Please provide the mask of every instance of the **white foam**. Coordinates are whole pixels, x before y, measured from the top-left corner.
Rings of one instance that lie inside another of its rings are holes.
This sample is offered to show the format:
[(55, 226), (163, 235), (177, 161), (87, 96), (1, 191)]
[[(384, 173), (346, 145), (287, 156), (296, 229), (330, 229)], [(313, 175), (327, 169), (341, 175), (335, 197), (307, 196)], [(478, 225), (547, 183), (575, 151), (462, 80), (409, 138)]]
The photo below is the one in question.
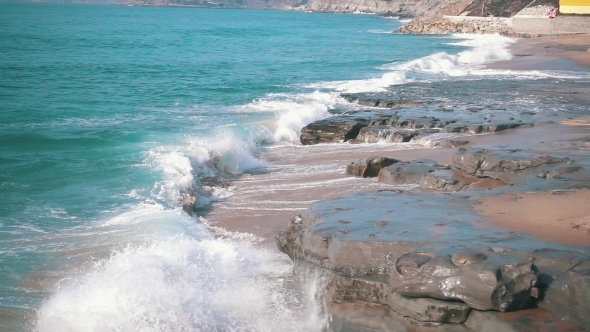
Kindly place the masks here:
[(277, 118), (273, 137), (275, 141), (298, 141), (301, 128), (314, 121), (330, 116), (329, 109), (334, 107), (339, 102), (343, 102), (342, 99), (335, 94), (316, 91), (312, 93), (292, 94), (272, 94), (262, 99), (258, 99), (244, 107), (244, 109), (268, 112), (272, 112), (276, 114)]
[[(379, 68), (388, 71), (379, 78), (360, 80), (321, 82), (307, 85), (311, 88), (325, 88), (350, 93), (386, 91), (389, 86), (403, 84), (413, 81), (417, 78), (424, 78), (426, 73), (428, 79), (433, 79), (432, 75), (461, 76), (471, 75), (475, 71), (483, 67), (487, 63), (502, 60), (509, 60), (512, 56), (506, 48), (515, 41), (510, 38), (496, 35), (454, 35), (450, 38), (462, 40), (449, 44), (471, 47), (471, 49), (455, 54), (440, 52), (417, 59), (401, 63), (393, 63)], [(483, 71), (478, 73), (483, 76)]]
[(258, 159), (253, 155), (254, 150), (259, 144), (271, 140), (272, 134), (265, 128), (258, 126), (254, 126), (241, 135), (230, 128), (223, 128), (217, 131), (211, 136), (207, 137), (189, 136), (189, 143), (188, 154), (193, 157), (201, 163), (211, 161), (218, 171), (225, 172), (232, 174), (240, 174), (245, 171), (268, 165), (265, 161)]
[(141, 222), (145, 222), (147, 217), (164, 211), (164, 209), (161, 205), (155, 204), (141, 203), (130, 210), (117, 215), (99, 224), (99, 225), (103, 227), (117, 225), (123, 225), (136, 224)]
[(236, 175), (255, 168), (266, 167), (268, 163), (254, 156), (254, 152), (259, 145), (273, 139), (273, 134), (267, 129), (261, 126), (251, 125), (247, 127), (228, 126), (219, 128), (208, 135), (202, 136), (187, 135), (183, 144), (159, 146), (150, 150), (146, 153), (145, 164), (162, 173), (162, 179), (156, 182), (152, 190), (151, 195), (173, 207), (178, 205), (185, 192), (193, 191), (200, 195), (198, 202), (201, 207), (215, 200), (226, 198), (233, 194), (231, 188), (219, 188), (202, 185), (200, 179), (207, 177), (213, 177), (225, 174)]
[(393, 32), (390, 30), (374, 29), (370, 30), (368, 30), (369, 33), (382, 34), (389, 34)]
[(357, 80), (340, 81), (320, 82), (307, 85), (307, 87), (314, 88), (323, 88), (330, 89), (341, 92), (349, 93), (376, 92), (385, 91), (388, 86), (403, 84), (412, 81), (406, 77), (406, 73), (403, 71), (395, 71), (383, 74), (380, 78)]
[(455, 133), (436, 133), (428, 135), (412, 139), (411, 142), (418, 145), (426, 147), (435, 147), (440, 145), (441, 141), (466, 136), (473, 136), (469, 134)]
[[(174, 230), (185, 229), (185, 231), (162, 232), (159, 228), (124, 223), (119, 225), (151, 229), (142, 245), (131, 245), (92, 265), (87, 271), (63, 280), (57, 285), (51, 297), (43, 304), (38, 313), (37, 331), (48, 331), (236, 331), (320, 331), (326, 319), (320, 315), (321, 303), (316, 302), (312, 294), (308, 294), (298, 297), (294, 289), (286, 286), (291, 276), (291, 263), (283, 255), (258, 248), (248, 241), (214, 239), (203, 226), (174, 211), (163, 211), (150, 216), (149, 224)], [(142, 223), (140, 215), (118, 219), (129, 219), (140, 218), (136, 222)], [(310, 284), (309, 291), (316, 289)]]

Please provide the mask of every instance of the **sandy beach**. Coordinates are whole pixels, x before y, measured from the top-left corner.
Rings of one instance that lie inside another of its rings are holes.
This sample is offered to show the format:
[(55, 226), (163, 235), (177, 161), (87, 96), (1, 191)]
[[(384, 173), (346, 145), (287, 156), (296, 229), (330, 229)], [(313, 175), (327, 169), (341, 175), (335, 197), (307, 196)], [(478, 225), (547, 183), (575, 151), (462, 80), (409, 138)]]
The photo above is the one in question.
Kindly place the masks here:
[(534, 37), (532, 38), (520, 38), (517, 43), (513, 44), (509, 48), (513, 56), (511, 60), (492, 63), (487, 65), (488, 68), (495, 69), (530, 70), (581, 70), (585, 71), (590, 70), (590, 34), (576, 34)]

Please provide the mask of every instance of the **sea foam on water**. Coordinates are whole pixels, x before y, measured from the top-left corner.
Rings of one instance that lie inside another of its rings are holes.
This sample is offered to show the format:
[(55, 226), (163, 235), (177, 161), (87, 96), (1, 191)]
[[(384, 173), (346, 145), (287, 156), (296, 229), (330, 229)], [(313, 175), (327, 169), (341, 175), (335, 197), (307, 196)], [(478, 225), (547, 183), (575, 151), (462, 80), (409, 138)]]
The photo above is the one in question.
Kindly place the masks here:
[[(160, 211), (144, 210), (145, 214), (134, 214), (103, 225), (104, 231), (111, 227), (142, 227), (151, 229), (151, 233), (143, 232), (144, 244), (130, 245), (114, 252), (106, 259), (97, 261), (87, 273), (60, 281), (53, 296), (39, 310), (37, 327), (39, 331), (278, 331), (319, 331), (322, 325), (321, 306), (312, 294), (298, 294), (287, 285), (293, 277), (290, 270), (290, 262), (280, 254), (258, 247), (251, 242), (238, 238), (214, 238), (203, 225), (195, 223), (193, 219), (177, 210)], [(317, 282), (310, 277), (309, 283)]]

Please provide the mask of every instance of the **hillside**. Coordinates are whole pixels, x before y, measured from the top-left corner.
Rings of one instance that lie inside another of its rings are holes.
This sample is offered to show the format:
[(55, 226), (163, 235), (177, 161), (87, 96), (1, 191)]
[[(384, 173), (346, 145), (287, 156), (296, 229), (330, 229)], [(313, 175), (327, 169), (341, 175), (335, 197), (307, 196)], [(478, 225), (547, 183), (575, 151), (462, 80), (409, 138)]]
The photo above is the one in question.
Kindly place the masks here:
[(528, 5), (550, 5), (557, 6), (557, 0), (538, 0), (533, 3), (529, 0), (118, 0), (120, 4), (134, 5), (179, 6), (224, 8), (263, 8), (286, 9), (301, 9), (324, 12), (367, 12), (406, 17), (427, 16), (457, 15), (461, 13), (466, 13), (470, 16), (487, 16), (491, 14), (495, 16), (510, 17)]

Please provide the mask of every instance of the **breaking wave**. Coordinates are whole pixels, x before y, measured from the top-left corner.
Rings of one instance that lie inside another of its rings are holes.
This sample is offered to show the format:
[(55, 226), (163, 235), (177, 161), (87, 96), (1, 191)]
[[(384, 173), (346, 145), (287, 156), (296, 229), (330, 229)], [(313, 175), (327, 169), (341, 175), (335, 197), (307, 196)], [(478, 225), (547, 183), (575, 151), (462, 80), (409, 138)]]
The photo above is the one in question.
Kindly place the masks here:
[[(59, 281), (53, 296), (43, 304), (38, 314), (37, 331), (52, 331), (279, 331), (319, 331), (325, 324), (322, 303), (315, 298), (316, 285), (321, 281), (310, 272), (300, 280), (293, 280), (290, 261), (280, 254), (259, 247), (247, 237), (214, 238), (204, 226), (179, 210), (166, 210), (155, 207), (135, 211), (105, 222), (97, 231), (114, 233), (123, 229), (145, 231), (133, 236), (138, 244), (128, 244), (123, 248), (112, 252), (108, 258), (97, 261), (87, 268), (88, 272)], [(292, 285), (295, 281), (305, 283), (306, 292), (299, 294)], [(122, 243), (129, 243), (129, 233), (120, 239)]]
[(316, 88), (323, 87), (349, 93), (386, 91), (389, 86), (402, 84), (423, 79), (432, 79), (432, 75), (459, 76), (467, 76), (477, 69), (482, 68), (484, 64), (496, 61), (511, 59), (511, 55), (507, 48), (515, 39), (496, 35), (454, 35), (450, 38), (462, 40), (450, 44), (469, 47), (471, 49), (454, 54), (440, 52), (417, 59), (401, 63), (393, 63), (380, 68), (389, 71), (378, 78), (361, 80), (325, 82), (311, 84), (307, 87)]

